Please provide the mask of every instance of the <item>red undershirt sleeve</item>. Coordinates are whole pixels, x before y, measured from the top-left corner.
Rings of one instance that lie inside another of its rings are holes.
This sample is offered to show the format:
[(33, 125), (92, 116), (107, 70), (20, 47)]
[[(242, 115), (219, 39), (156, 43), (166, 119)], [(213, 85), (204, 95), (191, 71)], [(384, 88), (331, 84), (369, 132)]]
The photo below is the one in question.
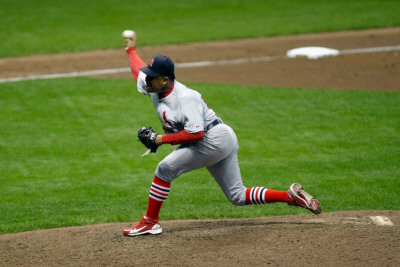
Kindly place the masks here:
[(204, 131), (202, 131), (195, 133), (190, 133), (185, 130), (180, 131), (180, 132), (173, 134), (162, 135), (162, 142), (163, 144), (168, 143), (172, 145), (182, 144), (186, 144), (191, 143), (202, 140), (204, 137)]
[(139, 56), (136, 51), (136, 49), (135, 47), (131, 47), (125, 51), (127, 52), (127, 53), (129, 57), (131, 70), (133, 75), (134, 80), (137, 82), (138, 76), (140, 71), (139, 68), (141, 67), (145, 67), (146, 65)]

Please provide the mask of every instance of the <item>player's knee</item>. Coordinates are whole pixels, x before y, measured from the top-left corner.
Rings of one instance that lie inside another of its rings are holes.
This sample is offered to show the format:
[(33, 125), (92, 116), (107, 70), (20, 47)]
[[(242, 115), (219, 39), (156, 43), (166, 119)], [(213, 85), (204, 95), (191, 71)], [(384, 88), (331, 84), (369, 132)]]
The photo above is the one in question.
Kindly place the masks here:
[(245, 204), (245, 191), (241, 190), (239, 191), (234, 192), (230, 195), (229, 199), (232, 204), (236, 206), (244, 206)]
[(162, 161), (158, 164), (155, 174), (155, 175), (161, 179), (168, 182), (172, 182), (175, 178), (174, 174), (173, 173), (170, 168), (169, 164), (166, 163)]

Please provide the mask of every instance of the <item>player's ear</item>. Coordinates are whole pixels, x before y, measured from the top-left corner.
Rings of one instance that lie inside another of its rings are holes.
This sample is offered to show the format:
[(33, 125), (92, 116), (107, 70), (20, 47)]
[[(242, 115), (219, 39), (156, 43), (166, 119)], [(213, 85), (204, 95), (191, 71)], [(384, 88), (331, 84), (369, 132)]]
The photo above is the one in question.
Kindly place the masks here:
[(163, 76), (162, 79), (162, 83), (166, 85), (169, 83), (169, 78), (167, 76)]

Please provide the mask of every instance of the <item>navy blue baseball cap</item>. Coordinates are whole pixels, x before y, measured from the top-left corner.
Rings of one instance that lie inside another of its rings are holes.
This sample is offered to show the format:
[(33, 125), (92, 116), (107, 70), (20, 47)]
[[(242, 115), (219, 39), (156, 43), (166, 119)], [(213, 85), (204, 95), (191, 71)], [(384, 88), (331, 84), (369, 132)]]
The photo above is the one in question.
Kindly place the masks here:
[(174, 79), (174, 64), (172, 60), (168, 57), (164, 55), (155, 55), (150, 61), (148, 65), (145, 67), (138, 68), (147, 75), (151, 77), (164, 76), (173, 77)]

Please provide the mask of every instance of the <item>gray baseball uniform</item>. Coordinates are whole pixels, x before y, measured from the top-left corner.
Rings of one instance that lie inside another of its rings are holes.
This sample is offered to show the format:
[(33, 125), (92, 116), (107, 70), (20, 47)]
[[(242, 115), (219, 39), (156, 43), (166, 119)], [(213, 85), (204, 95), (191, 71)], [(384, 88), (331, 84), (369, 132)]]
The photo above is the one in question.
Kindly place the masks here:
[(155, 175), (164, 181), (171, 182), (182, 174), (205, 166), (215, 179), (229, 200), (236, 205), (245, 205), (246, 193), (246, 189), (243, 184), (238, 162), (237, 153), (239, 148), (237, 138), (233, 130), (220, 119), (216, 116), (214, 111), (208, 107), (199, 93), (189, 88), (175, 80), (172, 91), (166, 97), (161, 98), (155, 93), (149, 93), (146, 89), (145, 74), (141, 71), (138, 76), (137, 85), (138, 91), (151, 97), (159, 118), (162, 123), (165, 133), (176, 133), (182, 130), (186, 130), (190, 133), (195, 133), (204, 130), (204, 139), (194, 143), (181, 145), (167, 156), (158, 164)]
[(175, 80), (174, 65), (171, 59), (164, 55), (157, 55), (152, 58), (147, 67), (137, 54), (133, 38), (125, 42), (127, 52), (129, 56), (133, 77), (137, 83), (138, 91), (151, 97), (166, 135), (159, 135), (154, 132), (142, 135), (140, 130), (138, 135), (143, 144), (156, 152), (158, 145), (166, 143), (181, 145), (168, 155), (159, 163), (155, 172), (155, 176), (150, 189), (148, 207), (146, 213), (136, 225), (123, 230), (123, 234), (127, 236), (134, 236), (146, 234), (160, 234), (162, 229), (159, 223), (159, 213), (163, 203), (167, 198), (170, 192), (171, 182), (182, 174), (205, 166), (215, 179), (229, 200), (236, 205), (263, 204), (277, 202), (285, 202), (290, 205), (300, 206), (309, 210), (316, 214), (322, 213), (319, 202), (303, 190), (302, 186), (297, 183), (292, 184), (288, 191), (279, 191), (258, 187), (246, 188), (243, 184), (239, 167), (237, 153), (239, 148), (237, 138), (233, 130), (220, 119), (216, 115), (213, 110), (209, 108), (199, 93), (187, 87)]

